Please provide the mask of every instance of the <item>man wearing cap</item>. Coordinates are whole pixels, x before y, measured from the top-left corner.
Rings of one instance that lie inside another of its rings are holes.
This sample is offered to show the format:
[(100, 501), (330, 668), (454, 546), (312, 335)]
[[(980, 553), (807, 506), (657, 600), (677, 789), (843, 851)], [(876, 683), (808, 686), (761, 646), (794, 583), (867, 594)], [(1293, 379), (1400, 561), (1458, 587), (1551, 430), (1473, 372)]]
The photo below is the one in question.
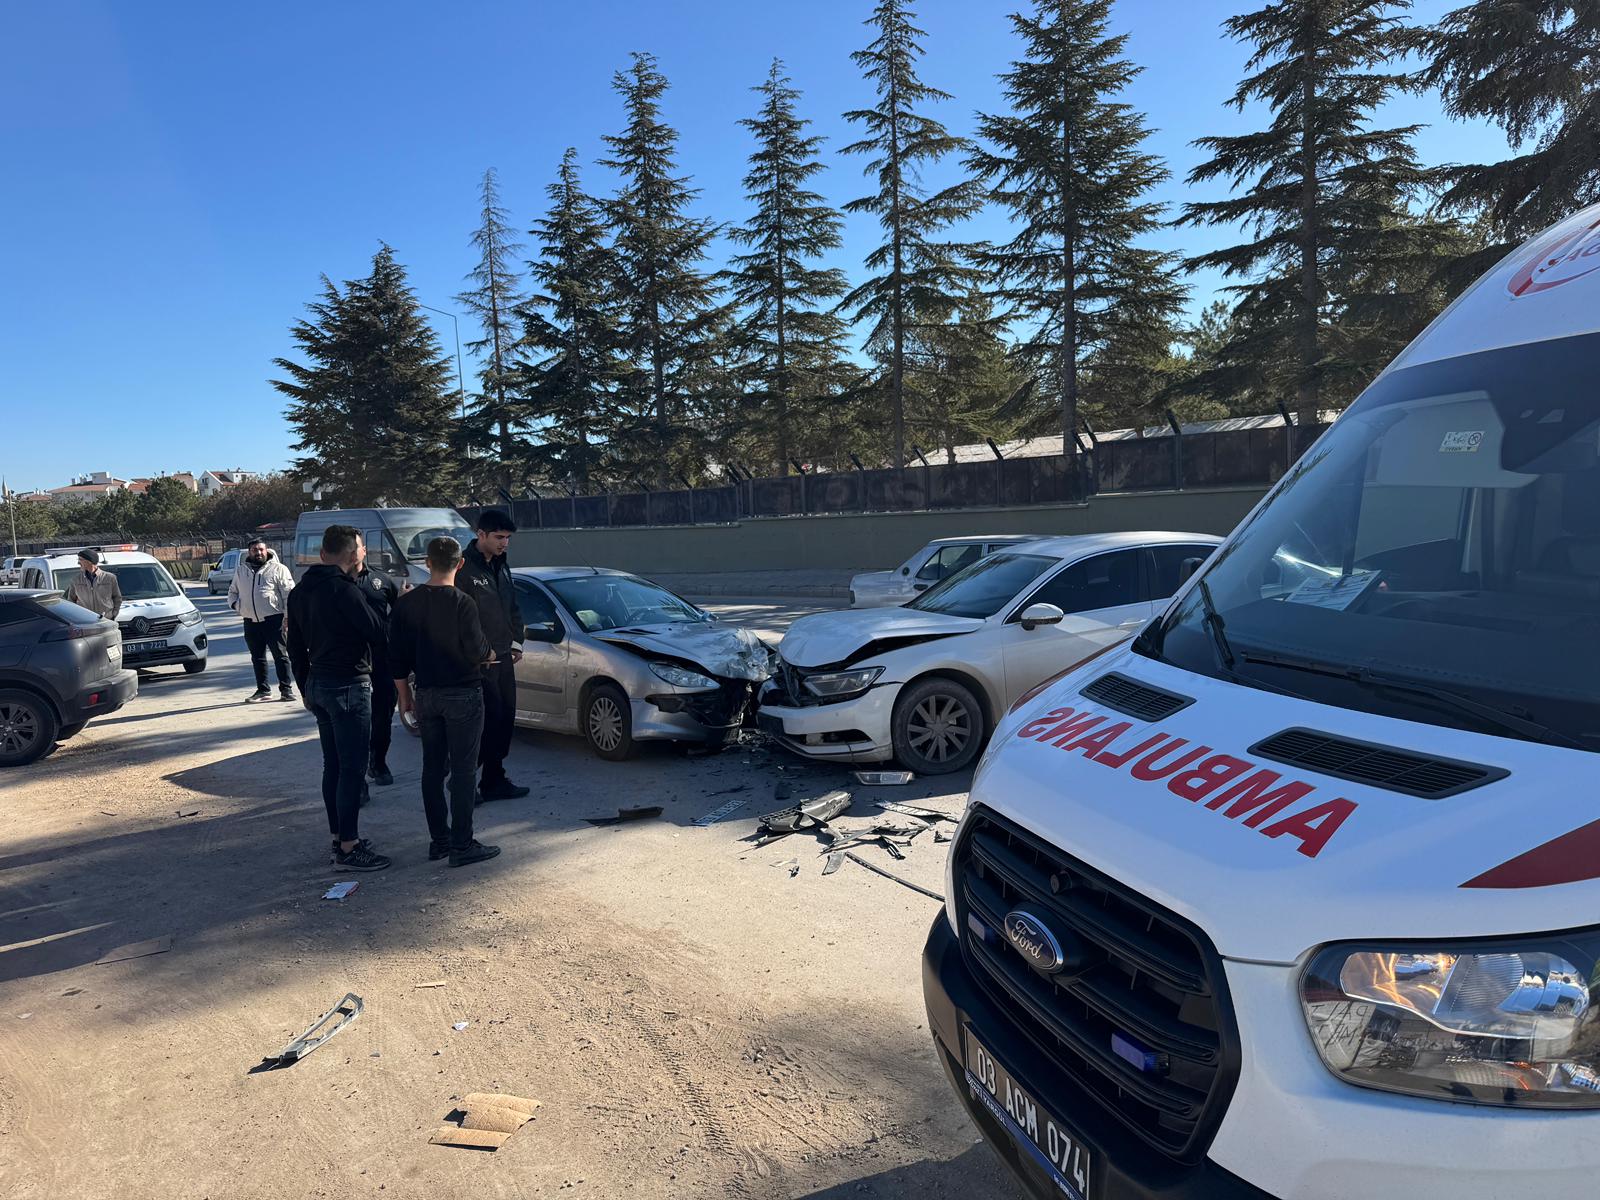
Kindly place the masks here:
[(66, 589), (66, 599), (107, 619), (115, 620), (124, 600), (116, 576), (109, 571), (100, 568), (100, 555), (98, 550), (89, 547), (77, 555), (81, 569)]

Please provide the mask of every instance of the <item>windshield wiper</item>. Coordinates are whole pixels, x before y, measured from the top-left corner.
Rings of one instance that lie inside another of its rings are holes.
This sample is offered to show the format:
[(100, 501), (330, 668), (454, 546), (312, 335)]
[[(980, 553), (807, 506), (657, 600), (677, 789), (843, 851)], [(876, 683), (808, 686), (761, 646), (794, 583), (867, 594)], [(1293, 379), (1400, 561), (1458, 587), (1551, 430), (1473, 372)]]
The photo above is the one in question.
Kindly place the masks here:
[(1529, 740), (1583, 750), (1591, 749), (1583, 741), (1539, 721), (1524, 708), (1486, 703), (1450, 689), (1361, 667), (1338, 667), (1285, 655), (1251, 652), (1243, 657), (1247, 663), (1273, 666), (1346, 680), (1374, 691), (1389, 691), (1423, 697)]
[(1236, 657), (1225, 632), (1225, 622), (1215, 605), (1207, 582), (1202, 579), (1197, 586), (1197, 591), (1201, 599), (1204, 615), (1202, 621), (1211, 637), (1220, 662), (1230, 672), (1234, 669)]

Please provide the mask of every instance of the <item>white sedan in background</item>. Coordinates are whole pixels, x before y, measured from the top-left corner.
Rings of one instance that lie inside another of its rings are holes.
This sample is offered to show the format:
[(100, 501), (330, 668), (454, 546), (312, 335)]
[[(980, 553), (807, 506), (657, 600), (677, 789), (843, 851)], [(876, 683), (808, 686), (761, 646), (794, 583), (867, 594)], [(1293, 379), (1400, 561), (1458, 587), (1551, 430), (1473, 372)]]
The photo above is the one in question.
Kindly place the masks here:
[(780, 644), (778, 671), (761, 691), (758, 724), (789, 750), (811, 757), (848, 762), (880, 762), (892, 759), (922, 775), (961, 770), (977, 757), (998, 717), (1021, 695), (1083, 659), (1128, 637), (1147, 622), (1222, 539), (1207, 534), (1130, 532), (1038, 539), (1000, 550), (953, 575), (902, 607), (818, 613), (795, 620)]
[(1035, 539), (1037, 535), (988, 535), (949, 537), (930, 541), (894, 570), (868, 572), (855, 575), (850, 582), (851, 608), (863, 608), (901, 605), (943, 580), (999, 549)]

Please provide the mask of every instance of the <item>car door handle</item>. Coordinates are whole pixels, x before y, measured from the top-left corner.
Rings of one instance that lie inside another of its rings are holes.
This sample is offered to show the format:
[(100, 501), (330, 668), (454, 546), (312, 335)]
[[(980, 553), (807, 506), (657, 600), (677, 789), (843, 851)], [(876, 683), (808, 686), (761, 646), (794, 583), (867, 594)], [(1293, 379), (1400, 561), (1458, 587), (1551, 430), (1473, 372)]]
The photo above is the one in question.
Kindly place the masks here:
[(927, 590), (929, 586), (928, 584), (919, 584), (913, 584), (913, 591), (920, 592)]
[(1136, 619), (1121, 623), (1118, 628), (1126, 630), (1140, 628), (1146, 623), (1144, 619)]

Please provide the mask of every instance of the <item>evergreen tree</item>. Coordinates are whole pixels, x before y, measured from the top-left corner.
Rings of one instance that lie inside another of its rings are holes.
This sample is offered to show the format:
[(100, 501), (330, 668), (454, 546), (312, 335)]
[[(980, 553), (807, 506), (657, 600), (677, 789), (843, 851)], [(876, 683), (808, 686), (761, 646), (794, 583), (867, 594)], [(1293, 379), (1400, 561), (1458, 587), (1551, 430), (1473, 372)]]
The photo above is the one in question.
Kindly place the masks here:
[(846, 212), (875, 214), (886, 240), (868, 255), (865, 265), (873, 274), (845, 297), (842, 306), (854, 310), (854, 320), (871, 320), (868, 346), (886, 366), (893, 460), (897, 467), (905, 462), (906, 347), (917, 323), (941, 321), (954, 311), (978, 275), (960, 245), (939, 238), (953, 223), (974, 213), (982, 201), (970, 180), (930, 192), (921, 182), (921, 171), (969, 148), (968, 143), (917, 108), (951, 96), (920, 81), (916, 69), (924, 31), (912, 25), (915, 15), (904, 0), (880, 0), (866, 23), (877, 31), (873, 42), (851, 57), (876, 89), (877, 103), (871, 108), (848, 111), (845, 119), (864, 126), (866, 137), (845, 147), (843, 153), (871, 155), (863, 172), (875, 180), (876, 191), (844, 205)]
[(597, 202), (582, 189), (575, 149), (568, 149), (547, 192), (551, 207), (530, 233), (538, 239), (539, 258), (528, 265), (539, 292), (529, 298), (518, 312), (523, 322), (523, 348), (543, 355), (522, 365), (520, 389), (528, 418), (539, 433), (540, 443), (532, 450), (531, 464), (536, 475), (571, 485), (579, 492), (587, 492), (615, 430), (615, 392), (623, 370), (616, 354), (620, 341), (615, 300), (616, 264), (609, 247), (603, 215)]
[(758, 389), (756, 423), (780, 474), (787, 474), (794, 446), (795, 405), (815, 406), (840, 387), (845, 325), (823, 302), (836, 301), (847, 289), (842, 271), (813, 265), (817, 258), (840, 245), (841, 217), (807, 183), (825, 168), (817, 156), (823, 137), (804, 133), (811, 121), (798, 117), (794, 108), (800, 96), (775, 58), (766, 81), (754, 89), (763, 97), (758, 116), (739, 122), (755, 135), (756, 145), (745, 180), (747, 198), (755, 210), (747, 225), (730, 230), (732, 240), (750, 250), (732, 259), (731, 298), (744, 314), (737, 329)]
[[(1438, 227), (1411, 217), (1406, 206), (1429, 179), (1410, 146), (1417, 126), (1371, 129), (1371, 116), (1407, 78), (1388, 66), (1414, 46), (1415, 38), (1397, 17), (1409, 0), (1283, 0), (1225, 21), (1225, 30), (1256, 48), (1230, 104), (1241, 110), (1258, 101), (1272, 111), (1271, 125), (1258, 133), (1198, 139), (1214, 156), (1189, 174), (1191, 184), (1226, 177), (1236, 190), (1229, 199), (1185, 204), (1184, 222), (1246, 227), (1248, 240), (1189, 260), (1190, 267), (1221, 268), (1228, 276), (1250, 280), (1231, 289), (1240, 301), (1240, 342), (1219, 356), (1278, 396), (1290, 391), (1302, 422), (1314, 422), (1325, 401), (1348, 393), (1382, 364), (1341, 361), (1329, 333), (1350, 311), (1378, 306), (1381, 297), (1359, 292), (1355, 264), (1398, 271), (1439, 256)], [(1208, 386), (1226, 390), (1227, 376), (1213, 374)]]
[(374, 505), (379, 499), (453, 503), (459, 475), (450, 442), (455, 397), (450, 387), (452, 361), (443, 355), (431, 327), (423, 320), (401, 266), (385, 244), (373, 258), (370, 276), (338, 286), (324, 277), (321, 298), (307, 306), (310, 316), (290, 328), (305, 363), (279, 357), (273, 361), (288, 377), (270, 382), (290, 400), (286, 415), (299, 436), (292, 448), (308, 452), (293, 464), (301, 479), (316, 479), (342, 506)]
[(621, 133), (604, 138), (612, 155), (601, 163), (621, 173), (619, 193), (605, 205), (617, 263), (624, 356), (632, 368), (621, 389), (636, 418), (632, 435), (613, 438), (613, 452), (639, 470), (661, 475), (668, 463), (679, 469), (695, 457), (686, 444), (697, 384), (714, 349), (708, 337), (720, 319), (715, 280), (700, 267), (716, 228), (711, 222), (691, 216), (686, 209), (698, 193), (685, 176), (675, 175), (677, 132), (662, 120), (660, 102), (669, 85), (651, 54), (635, 52), (630, 69), (615, 74), (612, 86), (623, 98), (628, 123)]
[(132, 531), (140, 533), (175, 532), (193, 530), (200, 522), (201, 499), (180, 481), (171, 477), (159, 477), (150, 481), (144, 493), (138, 497), (132, 516)]
[(1171, 330), (1187, 294), (1177, 278), (1175, 256), (1134, 244), (1160, 226), (1162, 208), (1148, 194), (1169, 176), (1160, 159), (1142, 149), (1149, 134), (1143, 116), (1115, 98), (1141, 70), (1122, 56), (1127, 35), (1108, 36), (1111, 0), (1037, 0), (1034, 14), (1010, 17), (1025, 53), (1002, 78), (1010, 112), (980, 117), (979, 134), (985, 144), (968, 161), (1018, 224), (1014, 238), (983, 256), (1000, 281), (999, 295), (1029, 331), (1018, 348), (1038, 374), (1042, 394), (1057, 399), (1065, 454), (1075, 453), (1080, 366), (1087, 355), (1100, 355), (1099, 382), (1109, 378), (1108, 361), (1124, 361), (1137, 345), (1141, 361), (1151, 356), (1153, 340), (1169, 351)]
[(1516, 243), (1600, 198), (1600, 5), (1591, 0), (1477, 0), (1447, 14), (1429, 33), (1428, 46), (1433, 58), (1421, 78), (1440, 88), (1446, 111), (1458, 119), (1486, 119), (1502, 126), (1516, 150), (1529, 149), (1497, 164), (1448, 167), (1441, 203), (1446, 210), (1476, 214), (1487, 220), (1491, 244), (1463, 263), (1471, 277)]
[(908, 374), (908, 390), (913, 399), (908, 424), (917, 445), (944, 449), (947, 462), (956, 462), (954, 447), (992, 438), (1000, 442), (1015, 436), (1019, 421), (1005, 416), (1006, 408), (1023, 384), (1008, 353), (989, 297), (975, 285), (963, 297), (948, 321), (919, 323), (907, 352), (915, 366)]
[(499, 199), (496, 172), (491, 168), (485, 172), (481, 185), (480, 222), (470, 238), (479, 253), (479, 263), (468, 276), (473, 286), (455, 299), (479, 318), (484, 337), (467, 343), (467, 348), (484, 359), (479, 375), (479, 395), (473, 416), (479, 427), (487, 434), (499, 460), (499, 469), (493, 473), (503, 487), (519, 472), (525, 457), (522, 440), (518, 435), (524, 419), (515, 385), (514, 352), (517, 337), (513, 312), (521, 301), (514, 259), (523, 246), (516, 242)]

